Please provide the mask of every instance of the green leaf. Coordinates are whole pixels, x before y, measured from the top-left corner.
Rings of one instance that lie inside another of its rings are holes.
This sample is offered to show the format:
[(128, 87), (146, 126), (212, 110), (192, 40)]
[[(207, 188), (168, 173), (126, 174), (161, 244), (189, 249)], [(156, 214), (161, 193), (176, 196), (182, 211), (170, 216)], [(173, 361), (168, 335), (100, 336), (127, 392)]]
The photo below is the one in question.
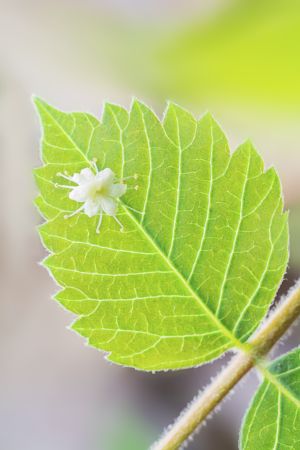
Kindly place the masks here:
[[(43, 166), (34, 172), (41, 194), (37, 204), (47, 221), (40, 229), (41, 238), (51, 254), (44, 263), (62, 289), (55, 297), (68, 310), (80, 315), (71, 327), (87, 338), (90, 345), (108, 352), (108, 359), (117, 363), (147, 370), (173, 369), (194, 366), (211, 360), (231, 348), (241, 346), (261, 321), (267, 311), (285, 271), (288, 254), (287, 214), (283, 214), (280, 182), (274, 168), (264, 171), (262, 160), (249, 141), (245, 142), (230, 156), (227, 140), (217, 123), (208, 113), (198, 121), (191, 114), (174, 104), (169, 104), (162, 124), (149, 108), (135, 99), (129, 112), (118, 106), (106, 103), (101, 123), (89, 114), (60, 112), (39, 99), (35, 99), (44, 131), (42, 146)], [(64, 215), (77, 209), (78, 203), (68, 198), (68, 190), (54, 186), (62, 180), (56, 173), (66, 170), (71, 174), (89, 166), (96, 156), (99, 169), (110, 167), (119, 178), (138, 174), (138, 190), (132, 189), (134, 182), (128, 181), (128, 191), (119, 203), (118, 216), (126, 231), (122, 233), (112, 217), (104, 216), (100, 235), (95, 233), (98, 217), (89, 218), (83, 213), (66, 220)]]
[(295, 450), (299, 448), (300, 444), (300, 351), (299, 348), (273, 361), (264, 372), (265, 380), (259, 388), (253, 400), (247, 413), (242, 427), (240, 445), (241, 450), (283, 450), (288, 449)]

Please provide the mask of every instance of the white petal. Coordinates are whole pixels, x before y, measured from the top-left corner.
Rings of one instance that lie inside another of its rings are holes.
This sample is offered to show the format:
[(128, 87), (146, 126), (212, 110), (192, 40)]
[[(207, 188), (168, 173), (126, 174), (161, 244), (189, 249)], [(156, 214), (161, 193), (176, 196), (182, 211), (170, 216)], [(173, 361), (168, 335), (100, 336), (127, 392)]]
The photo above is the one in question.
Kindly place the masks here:
[(88, 194), (87, 189), (81, 186), (77, 186), (79, 187), (75, 187), (69, 194), (69, 198), (72, 200), (79, 202), (84, 202), (88, 198)]
[(75, 173), (72, 178), (73, 178), (74, 182), (75, 182), (80, 185), (84, 184), (93, 180), (95, 177), (94, 173), (88, 168), (84, 168), (86, 169), (82, 169), (80, 173)]
[(114, 173), (111, 169), (107, 168), (98, 173), (96, 177), (100, 182), (100, 179), (103, 184), (104, 185), (108, 186), (112, 184), (115, 177)]
[(84, 206), (84, 210), (85, 214), (89, 217), (96, 216), (94, 215), (98, 214), (101, 209), (101, 206), (99, 202), (95, 202), (94, 200), (90, 199), (89, 199), (85, 202)]
[(79, 173), (75, 173), (71, 178), (75, 183), (80, 184), (81, 177)]
[(108, 197), (102, 197), (100, 201), (101, 202), (101, 206), (104, 212), (109, 215), (113, 217), (116, 213), (117, 209), (117, 205), (116, 201), (112, 198)]
[(123, 184), (115, 184), (111, 186), (109, 191), (109, 195), (116, 198), (120, 197), (125, 194), (125, 193), (127, 189), (127, 185)]

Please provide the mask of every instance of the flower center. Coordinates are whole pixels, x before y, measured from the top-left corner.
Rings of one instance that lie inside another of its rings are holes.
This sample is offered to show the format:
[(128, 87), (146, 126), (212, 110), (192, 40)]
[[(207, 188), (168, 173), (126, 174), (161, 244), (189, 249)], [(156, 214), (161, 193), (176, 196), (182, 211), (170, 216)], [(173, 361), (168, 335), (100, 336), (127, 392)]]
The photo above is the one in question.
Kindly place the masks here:
[(95, 200), (98, 199), (103, 196), (106, 196), (108, 192), (108, 188), (107, 185), (98, 180), (91, 183), (89, 189), (89, 196)]

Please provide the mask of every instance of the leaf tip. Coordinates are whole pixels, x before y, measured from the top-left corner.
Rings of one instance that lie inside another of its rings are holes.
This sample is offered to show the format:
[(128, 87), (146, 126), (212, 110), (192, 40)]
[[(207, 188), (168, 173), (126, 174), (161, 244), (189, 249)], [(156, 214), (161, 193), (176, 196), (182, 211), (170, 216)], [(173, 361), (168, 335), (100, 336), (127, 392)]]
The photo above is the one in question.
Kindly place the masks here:
[(172, 109), (176, 110), (177, 109), (185, 109), (181, 107), (174, 101), (172, 100), (167, 100), (166, 103), (166, 110)]
[(134, 109), (132, 108), (137, 107), (139, 108), (147, 106), (141, 101), (141, 100), (134, 96), (135, 97), (132, 97), (131, 105), (130, 109)]
[(205, 119), (212, 121), (215, 121), (214, 117), (210, 111), (206, 111), (203, 115), (202, 118)]
[(82, 326), (80, 324), (80, 317), (75, 319), (67, 326), (67, 329), (76, 333), (80, 335), (82, 335)]
[(172, 100), (168, 100), (166, 104), (166, 110), (170, 109), (171, 110), (173, 109), (176, 113), (180, 113), (185, 115), (193, 119), (194, 120), (196, 120), (194, 114), (187, 108), (180, 105), (176, 102)]
[(204, 123), (206, 122), (210, 124), (212, 126), (217, 126), (221, 131), (222, 129), (219, 123), (214, 116), (210, 111), (206, 111), (200, 118), (200, 122)]
[(245, 139), (243, 144), (246, 146), (248, 146), (248, 148), (253, 149), (255, 149), (255, 147), (251, 139), (249, 138), (247, 138)]
[(40, 116), (41, 116), (46, 112), (54, 113), (61, 112), (56, 108), (52, 106), (39, 96), (33, 95), (32, 98), (33, 103)]
[(31, 99), (34, 105), (38, 110), (41, 106), (46, 105), (46, 102), (40, 97), (34, 94), (31, 97)]
[(140, 109), (140, 111), (144, 113), (147, 112), (151, 112), (155, 117), (156, 115), (153, 108), (149, 106), (143, 101), (136, 97), (132, 97), (131, 107), (130, 108), (131, 110), (135, 108), (135, 107)]

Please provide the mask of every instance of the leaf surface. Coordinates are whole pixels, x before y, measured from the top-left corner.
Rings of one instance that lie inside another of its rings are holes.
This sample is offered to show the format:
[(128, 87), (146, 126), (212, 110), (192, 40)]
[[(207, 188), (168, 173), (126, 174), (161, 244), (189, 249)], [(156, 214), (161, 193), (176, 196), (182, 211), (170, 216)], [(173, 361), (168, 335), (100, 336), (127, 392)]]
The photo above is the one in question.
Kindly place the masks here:
[[(41, 193), (36, 202), (47, 222), (40, 227), (40, 235), (51, 255), (43, 262), (62, 289), (55, 297), (62, 305), (79, 316), (71, 327), (89, 340), (89, 344), (109, 353), (108, 358), (117, 363), (147, 370), (173, 369), (193, 366), (212, 360), (230, 348), (242, 345), (264, 317), (275, 294), (286, 267), (288, 252), (287, 214), (283, 214), (280, 182), (274, 168), (264, 172), (263, 162), (250, 142), (245, 142), (231, 156), (225, 135), (209, 113), (198, 121), (188, 112), (174, 104), (169, 104), (162, 123), (142, 102), (134, 101), (129, 112), (116, 105), (106, 103), (101, 122), (85, 113), (63, 113), (36, 98), (36, 104), (43, 127), (42, 154), (43, 166), (34, 172)], [(92, 158), (97, 158), (98, 169), (110, 167), (119, 178), (138, 174), (138, 190), (133, 189), (133, 182), (128, 181), (128, 191), (121, 200), (117, 215), (126, 230), (122, 233), (112, 217), (104, 216), (100, 235), (95, 233), (98, 217), (89, 218), (82, 213), (66, 220), (64, 215), (78, 209), (78, 203), (68, 199), (68, 190), (55, 187), (61, 180), (57, 173), (66, 170), (71, 174), (90, 166)]]
[(264, 372), (265, 380), (258, 390), (254, 398), (246, 415), (242, 428), (240, 446), (241, 450), (297, 450), (300, 446), (300, 349), (296, 349), (271, 363), (269, 367)]

